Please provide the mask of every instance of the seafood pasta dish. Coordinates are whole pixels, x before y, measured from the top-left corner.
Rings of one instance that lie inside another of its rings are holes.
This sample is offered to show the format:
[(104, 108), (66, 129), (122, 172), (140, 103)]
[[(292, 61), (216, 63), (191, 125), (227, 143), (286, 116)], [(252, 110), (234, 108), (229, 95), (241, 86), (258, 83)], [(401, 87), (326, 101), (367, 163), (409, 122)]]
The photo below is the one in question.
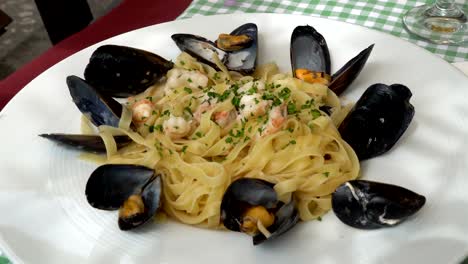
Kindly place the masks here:
[[(367, 229), (395, 226), (418, 211), (425, 203), (425, 197), (399, 186), (356, 179), (360, 176), (360, 161), (383, 154), (393, 146), (409, 125), (414, 114), (414, 108), (409, 102), (411, 91), (402, 84), (372, 84), (355, 104), (343, 104), (339, 96), (359, 74), (372, 51), (373, 45), (362, 51), (334, 74), (330, 74), (330, 58), (325, 39), (311, 26), (297, 26), (291, 36), (291, 72), (281, 72), (275, 63), (256, 65), (258, 43), (257, 26), (251, 23), (241, 26), (229, 34), (221, 34), (215, 42), (191, 34), (173, 34), (173, 39), (182, 52), (173, 62), (149, 52), (129, 47), (110, 45), (101, 46), (93, 54), (84, 72), (85, 79), (75, 76), (67, 76), (67, 84), (74, 102), (83, 115), (81, 134), (44, 134), (40, 136), (87, 151), (101, 154), (85, 154), (86, 158), (101, 163), (88, 179), (85, 194), (90, 205), (98, 209), (119, 210), (118, 224), (121, 230), (128, 230), (140, 226), (157, 215), (166, 215), (182, 223), (215, 229), (224, 228), (252, 235), (254, 245), (283, 234), (301, 221), (318, 220), (331, 209), (341, 221), (356, 228)], [(125, 98), (122, 105), (114, 97)]]
[[(340, 123), (342, 110), (338, 97), (322, 84), (311, 84), (279, 73), (275, 65), (266, 65), (257, 69), (253, 76), (244, 76), (215, 70), (198, 62), (184, 52), (176, 60), (175, 67), (168, 72), (166, 81), (129, 100), (128, 104), (137, 128), (134, 132), (127, 127), (102, 127), (101, 133), (107, 146), (115, 145), (112, 134), (126, 134), (136, 143), (118, 151), (113, 147), (108, 148), (109, 163), (136, 164), (152, 168), (161, 173), (163, 185), (163, 203), (165, 212), (184, 223), (216, 227), (220, 226), (220, 207), (223, 194), (231, 182), (240, 178), (258, 178), (274, 183), (279, 199), (286, 203), (294, 192), (301, 220), (315, 219), (331, 209), (331, 193), (342, 183), (358, 177), (359, 163), (353, 149), (340, 137), (333, 119)], [(332, 106), (334, 112), (331, 117), (321, 111), (320, 107), (325, 105)]]

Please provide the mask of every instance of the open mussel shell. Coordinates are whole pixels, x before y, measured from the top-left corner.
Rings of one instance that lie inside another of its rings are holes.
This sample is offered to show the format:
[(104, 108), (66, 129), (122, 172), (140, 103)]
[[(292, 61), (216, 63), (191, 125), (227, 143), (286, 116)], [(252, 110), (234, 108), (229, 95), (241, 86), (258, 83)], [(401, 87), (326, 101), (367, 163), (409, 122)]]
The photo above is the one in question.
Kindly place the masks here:
[(66, 81), (72, 98), (75, 104), (79, 109), (95, 126), (106, 125), (118, 127), (122, 110), (122, 105), (111, 97), (102, 94), (91, 85), (81, 78), (72, 75), (67, 77)]
[(366, 63), (372, 51), (374, 43), (367, 48), (362, 51), (357, 55), (349, 61), (340, 69), (332, 75), (332, 80), (329, 85), (329, 89), (331, 89), (335, 94), (340, 95), (357, 77)]
[(258, 29), (255, 23), (248, 23), (243, 25), (242, 25), (231, 32), (231, 35), (246, 35), (252, 40), (247, 47), (230, 53), (228, 57), (228, 60), (226, 65), (228, 69), (248, 74), (252, 73), (255, 69), (257, 60), (258, 48)]
[[(89, 135), (75, 134), (53, 133), (48, 134), (40, 134), (39, 136), (43, 137), (62, 144), (82, 150), (92, 152), (98, 153), (102, 153), (106, 152), (106, 147), (102, 138), (98, 135)], [(115, 141), (118, 149), (119, 149), (129, 144), (131, 140), (128, 136), (124, 135), (119, 136), (114, 136)]]
[(330, 56), (327, 44), (325, 38), (311, 26), (307, 25), (305, 26), (298, 26), (294, 29), (291, 37), (290, 52), (291, 63), (294, 77), (297, 69), (306, 69), (315, 72), (322, 72), (330, 75), (330, 69), (331, 65), (330, 60)]
[(154, 170), (148, 168), (143, 166), (119, 164), (107, 164), (99, 167), (92, 173), (86, 185), (85, 193), (89, 204), (96, 208), (106, 210), (115, 210), (120, 209), (118, 222), (121, 230), (128, 230), (137, 227), (145, 223), (155, 215), (160, 205), (162, 190), (161, 177), (155, 174)]
[(269, 239), (277, 237), (292, 228), (299, 220), (299, 216), (293, 199), (287, 204), (280, 202), (274, 189), (273, 184), (260, 179), (244, 178), (232, 182), (225, 192), (221, 205), (221, 220), (224, 226), (230, 230), (238, 232), (242, 232), (243, 227), (246, 216), (246, 212), (250, 209), (256, 207), (261, 207), (266, 210), (269, 214), (274, 215), (274, 222), (267, 228), (271, 235), (268, 239), (261, 233), (254, 234), (253, 239), (254, 246)]
[(370, 86), (364, 93), (344, 120), (339, 127), (339, 131), (342, 137), (353, 149), (360, 160), (368, 159), (382, 154), (390, 150), (406, 130), (411, 122), (415, 112), (414, 108), (409, 101), (412, 95), (411, 91), (406, 86), (399, 84), (393, 84), (389, 86), (379, 83)]
[(211, 41), (199, 36), (190, 34), (173, 34), (171, 37), (179, 48), (180, 50), (185, 52), (205, 63), (212, 67), (217, 68), (212, 56), (217, 56), (222, 63), (226, 64), (228, 57), (228, 53), (216, 47), (216, 45)]
[(189, 34), (175, 34), (171, 36), (174, 41), (181, 51), (187, 52), (187, 53), (205, 63), (217, 69), (215, 62), (213, 59), (213, 55), (218, 57), (219, 59), (229, 70), (236, 71), (243, 73), (251, 73), (255, 70), (258, 46), (258, 30), (256, 25), (252, 23), (247, 23), (237, 28), (229, 34), (232, 35), (247, 35), (251, 40), (247, 47), (234, 51), (226, 51), (217, 47), (215, 43), (200, 36)]
[(173, 63), (153, 53), (143, 50), (124, 46), (112, 45), (104, 45), (94, 51), (84, 72), (85, 79), (98, 90), (102, 94), (114, 97), (127, 97), (141, 93), (161, 78), (173, 67)]
[(351, 180), (339, 186), (332, 195), (332, 207), (335, 214), (342, 222), (350, 226), (361, 229), (375, 229), (385, 227), (392, 227), (402, 222), (422, 208), (426, 201), (425, 197), (405, 188), (399, 186), (362, 180)]

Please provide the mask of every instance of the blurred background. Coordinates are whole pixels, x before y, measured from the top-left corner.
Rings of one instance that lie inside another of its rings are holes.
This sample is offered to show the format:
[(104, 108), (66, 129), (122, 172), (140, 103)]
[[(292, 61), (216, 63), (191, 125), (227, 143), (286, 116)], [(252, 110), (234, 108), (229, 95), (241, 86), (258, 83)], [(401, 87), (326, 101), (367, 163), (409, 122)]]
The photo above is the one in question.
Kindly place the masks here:
[[(52, 43), (45, 28), (38, 9), (34, 0), (0, 0), (0, 9), (14, 20), (8, 25), (5, 33), (0, 35), (0, 81), (17, 69), (35, 58), (52, 46)], [(94, 21), (104, 15), (121, 2), (123, 0), (87, 0)], [(59, 0), (65, 3), (69, 1), (66, 0)], [(42, 0), (43, 2), (52, 0)]]

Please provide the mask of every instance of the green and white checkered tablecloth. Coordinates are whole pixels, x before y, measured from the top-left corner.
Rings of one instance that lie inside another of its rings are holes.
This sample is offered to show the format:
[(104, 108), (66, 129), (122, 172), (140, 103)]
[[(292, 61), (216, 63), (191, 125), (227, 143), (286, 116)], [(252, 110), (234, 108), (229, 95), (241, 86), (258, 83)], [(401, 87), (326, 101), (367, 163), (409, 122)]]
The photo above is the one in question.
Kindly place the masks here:
[[(196, 16), (203, 16), (219, 14), (238, 13), (282, 13), (323, 17), (343, 21), (368, 27), (391, 34), (414, 43), (440, 56), (450, 62), (455, 62), (468, 61), (468, 46), (453, 46), (432, 44), (417, 38), (411, 35), (403, 28), (402, 17), (404, 13), (413, 7), (428, 3), (432, 3), (436, 0), (371, 0), (367, 1), (361, 0), (195, 0), (191, 4), (178, 18), (188, 18)], [(463, 6), (464, 10), (468, 10), (468, 1), (461, 0), (456, 2)]]

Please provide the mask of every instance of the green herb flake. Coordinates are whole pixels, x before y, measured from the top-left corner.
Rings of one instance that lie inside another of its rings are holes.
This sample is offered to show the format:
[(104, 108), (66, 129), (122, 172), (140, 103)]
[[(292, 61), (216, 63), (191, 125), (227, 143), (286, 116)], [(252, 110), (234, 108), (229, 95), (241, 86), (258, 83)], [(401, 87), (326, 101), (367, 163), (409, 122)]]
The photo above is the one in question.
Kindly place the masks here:
[(184, 91), (189, 94), (193, 93), (192, 92), (192, 89), (188, 88), (189, 87), (184, 87)]
[(182, 59), (180, 62), (181, 65), (185, 65), (185, 63)]
[(194, 134), (199, 138), (200, 138), (204, 135), (199, 131)]
[(157, 124), (159, 125), (154, 126), (154, 130), (156, 130), (162, 132), (163, 132), (163, 128), (161, 124)]
[(329, 177), (330, 172), (329, 174), (329, 172), (325, 172), (322, 174), (326, 177)]
[(289, 115), (291, 115), (297, 113), (296, 105), (292, 102), (289, 102), (287, 105), (287, 111)]
[(316, 109), (312, 109), (311, 112), (311, 116), (312, 114), (313, 119), (315, 119), (321, 116), (321, 115), (320, 111)]
[(232, 137), (227, 137), (225, 140), (226, 143), (232, 143), (233, 141)]
[(221, 102), (227, 99), (229, 96), (231, 92), (232, 91), (227, 90), (223, 92), (224, 93), (218, 96), (218, 101), (222, 101)]
[(192, 83), (192, 79), (190, 78), (189, 78), (186, 80), (190, 83)]
[(169, 116), (170, 115), (170, 111), (169, 110), (165, 110), (162, 115), (163, 116), (167, 116), (165, 115)]
[(182, 148), (181, 152), (182, 150), (182, 154), (183, 152), (185, 155), (186, 149), (187, 151), (188, 146), (184, 145)]
[(152, 102), (153, 98), (151, 96), (147, 96), (149, 97), (146, 97), (146, 99)]
[(289, 143), (289, 144), (294, 145), (296, 144), (296, 141), (295, 140), (291, 140)]
[(219, 73), (217, 72), (216, 72), (213, 77), (213, 79), (217, 80), (220, 79)]
[(239, 108), (240, 102), (241, 99), (239, 99), (241, 98), (236, 96), (232, 98), (231, 102), (234, 107)]
[(251, 138), (247, 136), (246, 138), (245, 136), (244, 142), (246, 142), (250, 140)]
[(281, 99), (286, 100), (290, 97), (291, 93), (291, 90), (288, 88), (286, 87), (284, 88), (280, 91), (278, 95)]
[(157, 111), (155, 110), (153, 110), (152, 113), (152, 115), (157, 115)]
[(149, 126), (149, 132), (152, 133), (154, 132), (154, 126)]
[(193, 113), (191, 109), (190, 110), (190, 106), (189, 108), (188, 106), (184, 108), (184, 111), (188, 112), (193, 118)]
[(320, 216), (316, 219), (319, 221), (322, 221), (322, 218)]
[(291, 127), (287, 129), (290, 133), (294, 132), (294, 128)]

